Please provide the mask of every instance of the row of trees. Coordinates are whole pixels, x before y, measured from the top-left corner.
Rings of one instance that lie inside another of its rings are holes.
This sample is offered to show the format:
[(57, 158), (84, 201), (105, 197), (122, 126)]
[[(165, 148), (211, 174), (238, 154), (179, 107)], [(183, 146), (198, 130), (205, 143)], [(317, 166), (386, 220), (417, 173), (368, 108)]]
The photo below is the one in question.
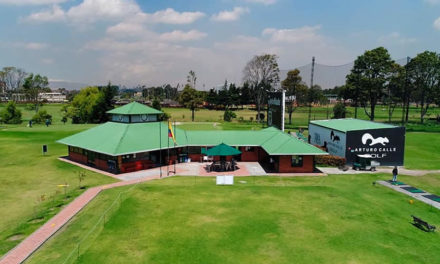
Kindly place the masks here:
[(344, 86), (335, 88), (335, 91), (341, 99), (347, 100), (351, 99), (355, 108), (355, 119), (358, 115), (357, 111), (358, 107), (362, 107), (365, 113), (371, 120), (375, 120), (375, 112), (376, 106), (380, 103), (387, 105), (389, 122), (397, 105), (403, 108), (402, 123), (408, 122), (409, 109), (412, 102), (417, 104), (420, 108), (420, 120), (423, 124), (427, 111), (433, 104), (440, 105), (440, 54), (434, 52), (428, 51), (419, 54), (408, 62), (405, 66), (401, 66), (391, 59), (390, 55), (386, 49), (382, 47), (377, 48), (367, 51), (355, 60), (353, 68), (346, 78), (346, 83)]
[(0, 72), (0, 94), (10, 97), (14, 93), (22, 93), (26, 96), (27, 100), (31, 102), (35, 111), (38, 112), (38, 109), (41, 103), (39, 99), (39, 94), (45, 92), (50, 92), (48, 78), (44, 76), (38, 74), (28, 73), (22, 69), (14, 67), (4, 67)]

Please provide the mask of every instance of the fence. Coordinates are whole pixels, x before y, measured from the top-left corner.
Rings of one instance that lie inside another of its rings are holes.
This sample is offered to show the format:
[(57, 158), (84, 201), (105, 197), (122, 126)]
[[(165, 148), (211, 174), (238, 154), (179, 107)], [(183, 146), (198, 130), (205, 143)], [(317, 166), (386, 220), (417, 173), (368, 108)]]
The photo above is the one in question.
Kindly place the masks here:
[(81, 256), (81, 252), (83, 254), (101, 232), (104, 228), (106, 223), (114, 214), (116, 212), (120, 209), (122, 203), (127, 196), (125, 195), (135, 188), (139, 184), (134, 184), (127, 190), (119, 192), (116, 197), (110, 205), (101, 215), (96, 222), (85, 235), (76, 242), (74, 248), (70, 252), (62, 263), (65, 264), (72, 263)]

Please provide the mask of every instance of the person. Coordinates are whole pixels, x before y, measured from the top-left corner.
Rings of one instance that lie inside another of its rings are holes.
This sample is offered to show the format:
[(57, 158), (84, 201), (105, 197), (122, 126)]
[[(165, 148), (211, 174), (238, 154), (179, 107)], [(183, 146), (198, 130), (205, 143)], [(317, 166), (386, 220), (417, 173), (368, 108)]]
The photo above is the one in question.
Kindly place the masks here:
[(395, 182), (397, 181), (398, 170), (396, 165), (392, 171), (393, 177), (392, 181)]

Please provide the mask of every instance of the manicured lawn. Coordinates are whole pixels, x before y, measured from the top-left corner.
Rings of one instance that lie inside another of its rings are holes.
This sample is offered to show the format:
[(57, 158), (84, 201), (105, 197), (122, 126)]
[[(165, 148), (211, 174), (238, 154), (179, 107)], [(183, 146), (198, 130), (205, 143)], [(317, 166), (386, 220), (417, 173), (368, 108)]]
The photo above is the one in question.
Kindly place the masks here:
[(437, 263), (440, 250), (440, 233), (425, 233), (411, 225), (411, 214), (417, 215), (432, 224), (440, 227), (440, 211), (417, 201), (413, 204), (408, 203), (409, 197), (382, 186), (373, 186), (372, 182), (379, 179), (387, 179), (389, 175), (337, 175), (326, 177), (297, 177), (291, 178), (265, 177), (250, 177), (236, 178), (235, 186), (215, 186), (214, 178), (175, 177), (142, 184), (125, 194), (117, 211), (107, 214), (105, 225), (102, 221), (89, 238), (82, 243), (78, 256), (77, 244), (97, 221), (101, 214), (113, 201), (118, 193), (130, 187), (125, 187), (104, 192), (83, 211), (61, 232), (40, 249), (28, 262), (33, 263), (63, 263), (70, 252), (74, 253), (70, 263), (371, 263)]
[[(90, 126), (56, 125), (48, 128), (44, 126), (37, 126), (32, 128), (12, 126), (0, 127), (0, 200), (2, 217), (0, 217), (0, 256), (6, 252), (35, 230), (61, 209), (63, 205), (68, 203), (85, 190), (79, 190), (77, 172), (83, 170), (75, 166), (62, 162), (56, 159), (67, 154), (67, 147), (54, 142), (59, 139), (89, 127)], [(87, 171), (83, 185), (91, 186), (112, 182), (114, 179)], [(42, 144), (48, 144), (48, 155), (42, 156)], [(56, 186), (64, 183), (70, 186), (66, 188), (68, 199), (64, 195), (64, 188)]]
[(411, 132), (406, 133), (405, 160), (405, 167), (409, 169), (440, 169), (440, 133)]

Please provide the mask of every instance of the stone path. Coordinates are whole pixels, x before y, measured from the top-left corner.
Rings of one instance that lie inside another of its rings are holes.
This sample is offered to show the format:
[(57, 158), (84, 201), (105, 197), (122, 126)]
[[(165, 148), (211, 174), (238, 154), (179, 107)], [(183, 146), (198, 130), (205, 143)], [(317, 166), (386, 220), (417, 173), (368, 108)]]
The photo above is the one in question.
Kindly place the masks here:
[(12, 264), (21, 263), (24, 261), (46, 241), (52, 236), (92, 200), (103, 190), (148, 181), (159, 178), (158, 174), (130, 181), (125, 181), (94, 187), (87, 190), (64, 208), (56, 215), (24, 240), (0, 259), (0, 264)]
[(426, 192), (422, 193), (412, 193), (404, 189), (400, 188), (401, 187), (412, 187), (408, 185), (394, 185), (386, 181), (376, 181), (380, 184), (387, 187), (399, 192), (400, 192), (420, 201), (421, 201), (438, 209), (440, 209), (440, 203), (424, 197), (424, 195), (431, 195), (431, 194)]

